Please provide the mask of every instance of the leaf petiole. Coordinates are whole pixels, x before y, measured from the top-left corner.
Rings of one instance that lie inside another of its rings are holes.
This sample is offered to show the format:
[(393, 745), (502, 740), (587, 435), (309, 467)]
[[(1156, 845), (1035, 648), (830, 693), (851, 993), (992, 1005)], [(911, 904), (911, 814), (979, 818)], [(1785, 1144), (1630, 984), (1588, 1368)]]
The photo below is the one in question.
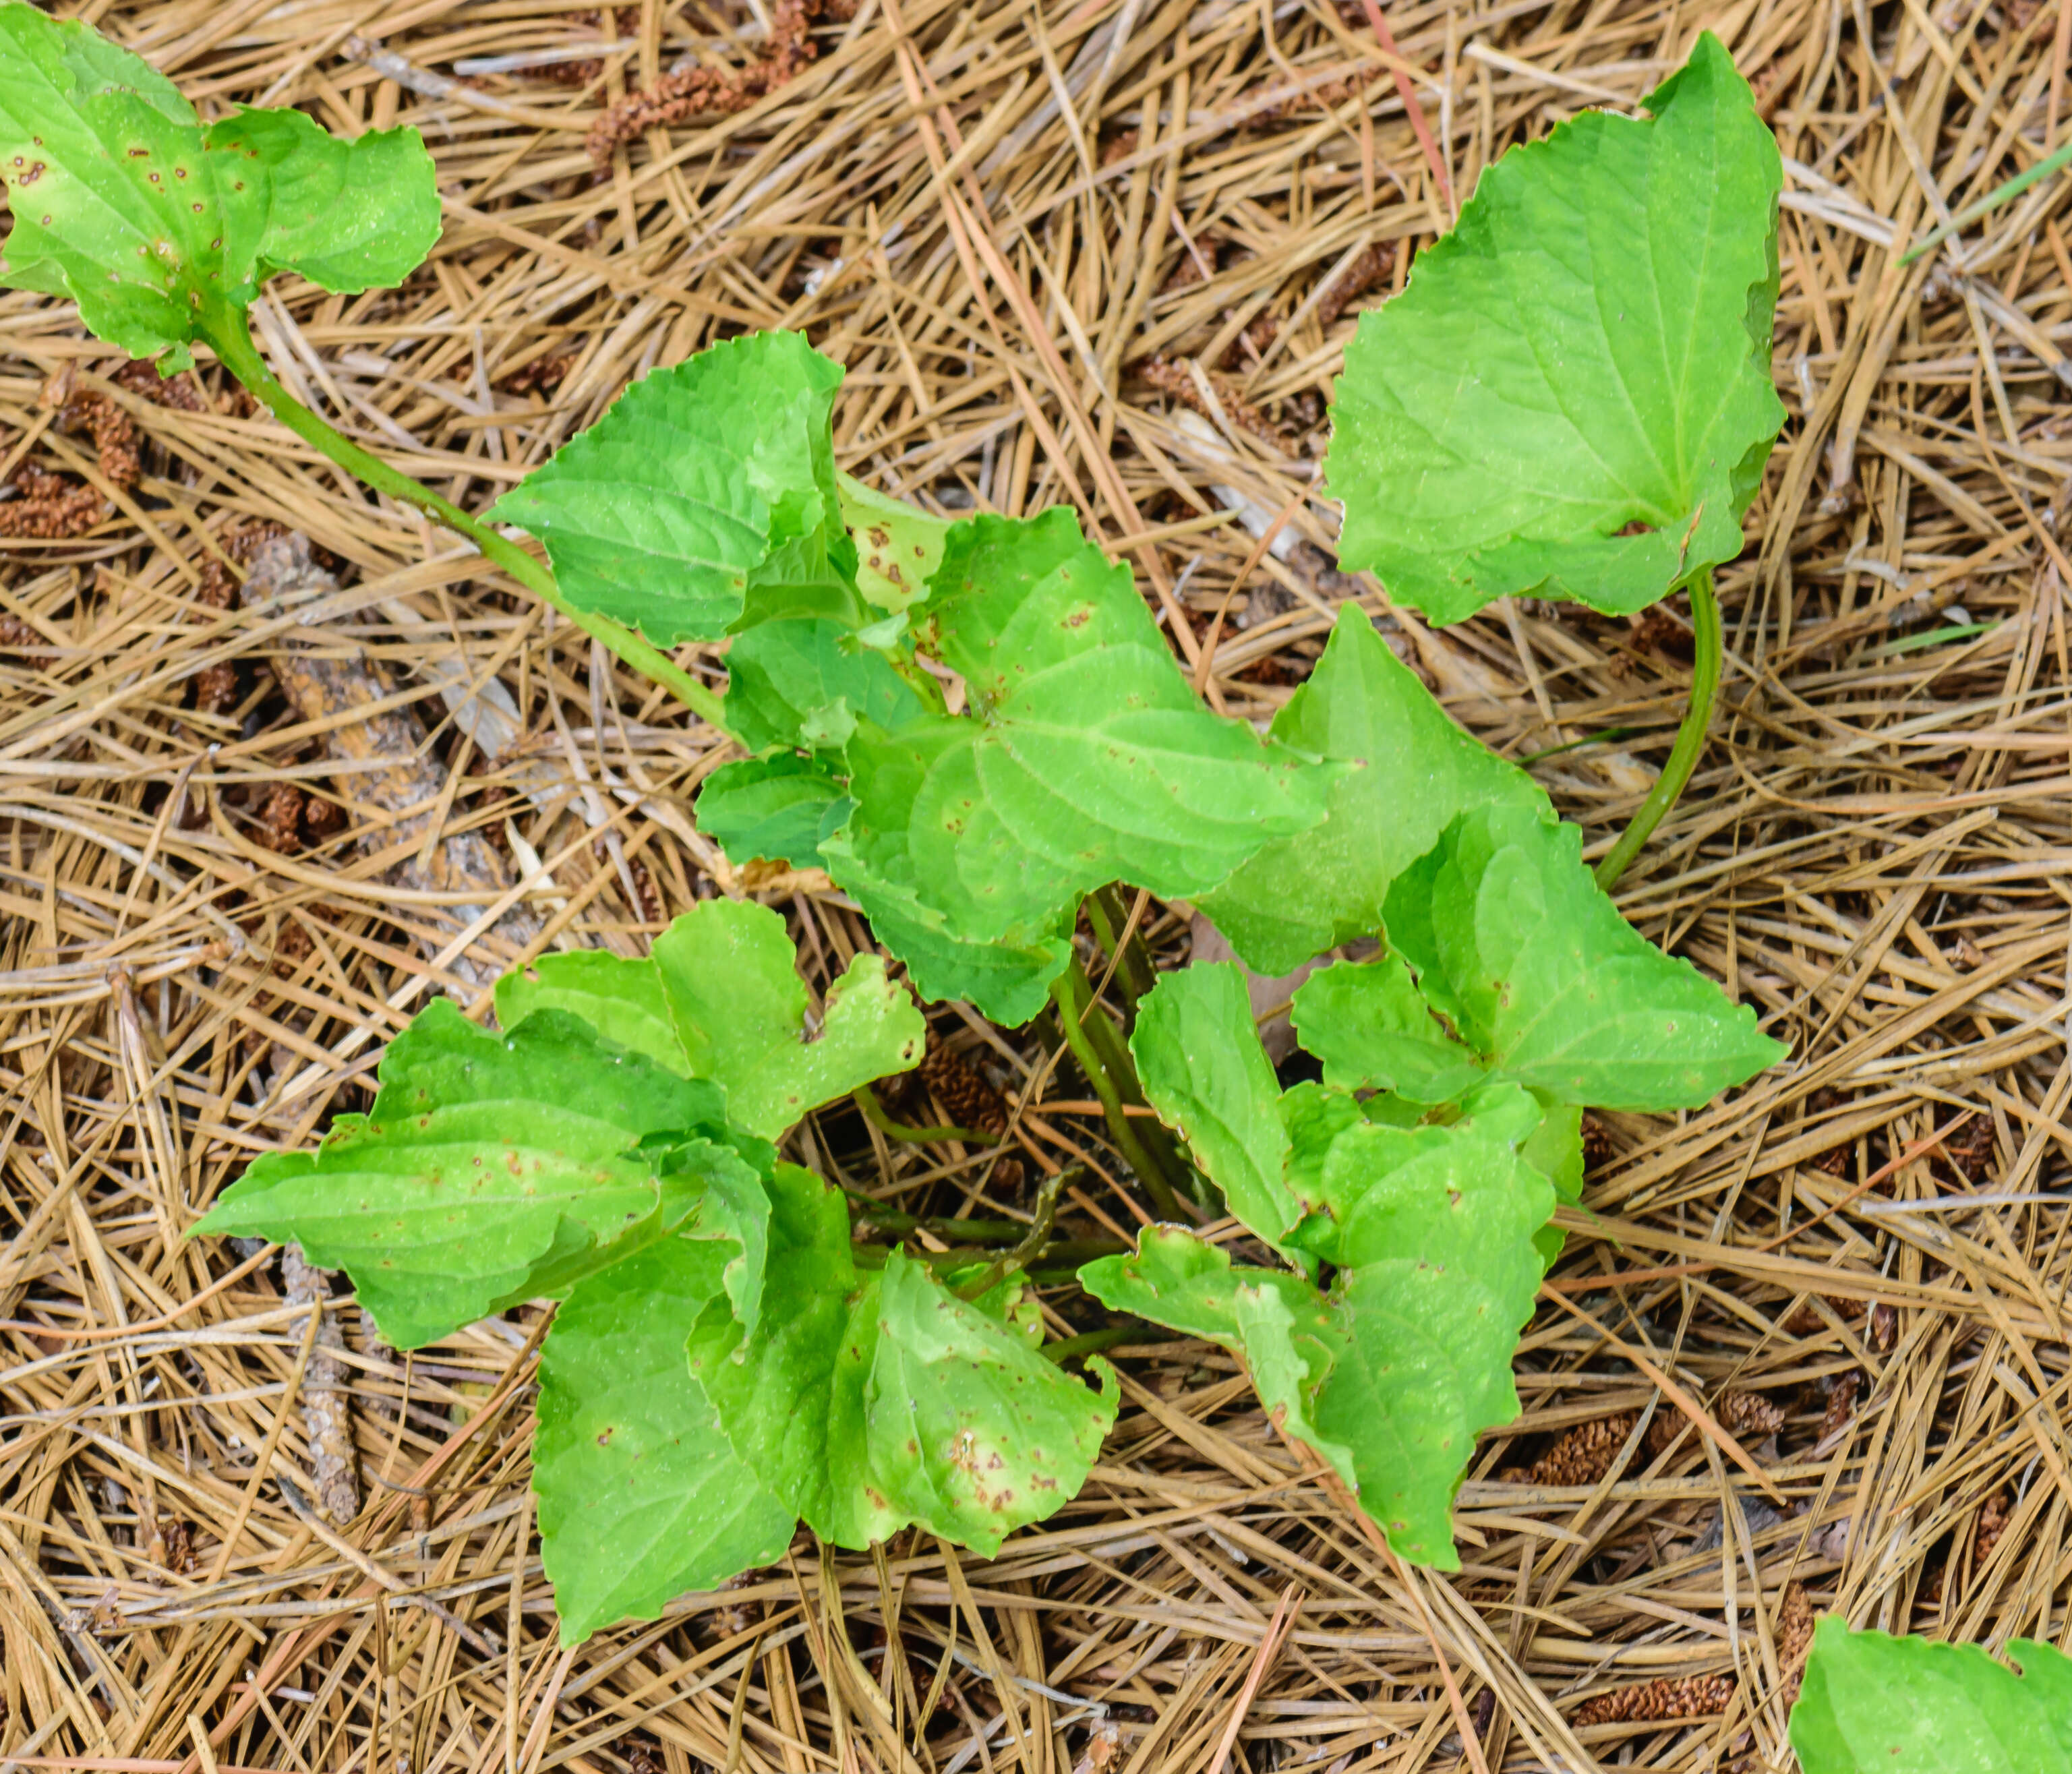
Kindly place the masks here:
[(1179, 1334), (1138, 1319), (1044, 1344), (1039, 1352), (1046, 1359), (1058, 1363), (1124, 1344), (1153, 1344), (1179, 1340)]
[(1120, 894), (1112, 884), (1087, 896), (1084, 907), (1096, 937), (1115, 962), (1115, 976), (1133, 1019), (1137, 1001), (1156, 985), (1156, 974), (1141, 931), (1130, 924)]
[(869, 1085), (858, 1087), (853, 1093), (853, 1100), (866, 1121), (890, 1138), (911, 1142), (960, 1141), (968, 1143), (991, 1146), (1001, 1143), (1003, 1136), (983, 1130), (950, 1125), (925, 1127), (906, 1126), (891, 1118)]
[(702, 718), (724, 732), (728, 731), (719, 695), (634, 631), (605, 615), (578, 611), (563, 595), (551, 570), (531, 554), (434, 491), (344, 436), (298, 399), (275, 377), (249, 335), (241, 311), (228, 307), (205, 320), (201, 331), (223, 364), (283, 424), (314, 448), (373, 488), (435, 520), (472, 542), (487, 558), (578, 627), (599, 640), (621, 661), (665, 687)]
[(1033, 1220), (1026, 1236), (1013, 1248), (999, 1254), (980, 1274), (956, 1290), (960, 1297), (968, 1301), (978, 1299), (1014, 1270), (1028, 1266), (1044, 1249), (1049, 1239), (1060, 1190), (1074, 1172), (1062, 1170), (1046, 1178), (1040, 1188)]
[(1177, 1220), (1186, 1217), (1178, 1192), (1188, 1185), (1177, 1155), (1169, 1150), (1156, 1155), (1144, 1135), (1148, 1130), (1126, 1113), (1125, 1102), (1143, 1103), (1142, 1093), (1127, 1050), (1098, 1010), (1090, 979), (1075, 953), (1050, 989), (1066, 1043), (1102, 1104), (1112, 1138), (1153, 1199), (1161, 1213)]
[(1700, 569), (1688, 582), (1696, 648), (1690, 701), (1667, 761), (1643, 803), (1595, 873), (1598, 885), (1609, 893), (1686, 787), (1704, 747), (1720, 680), (1723, 650), (1722, 624), (1710, 567)]

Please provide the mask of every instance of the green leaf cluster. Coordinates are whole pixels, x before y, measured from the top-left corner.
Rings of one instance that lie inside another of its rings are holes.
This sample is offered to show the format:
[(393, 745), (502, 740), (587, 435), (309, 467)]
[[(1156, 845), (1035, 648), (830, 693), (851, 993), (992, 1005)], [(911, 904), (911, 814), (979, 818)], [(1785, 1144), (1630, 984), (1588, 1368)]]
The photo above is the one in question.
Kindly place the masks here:
[[(1161, 1225), (1081, 1274), (1098, 1299), (1239, 1353), (1277, 1426), (1330, 1463), (1405, 1558), (1453, 1567), (1449, 1506), (1476, 1435), (1516, 1414), (1511, 1353), (1557, 1237), (1550, 1214), (1581, 1192), (1581, 1110), (1695, 1107), (1778, 1056), (1749, 1014), (1620, 920), (1536, 784), (1459, 731), (1356, 607), (1344, 608), (1316, 669), (1263, 735), (1202, 705), (1134, 585), (1064, 511), (948, 521), (884, 496), (840, 471), (831, 422), (843, 372), (794, 334), (737, 338), (645, 377), (493, 511), (544, 543), (555, 575), (528, 582), (695, 700), (702, 689), (654, 648), (699, 642), (725, 654), (725, 723), (745, 753), (705, 779), (697, 818), (731, 855), (825, 868), (924, 998), (963, 999), (1009, 1025), (1035, 1015), (1067, 969), (1082, 898), (1117, 882), (1200, 907), (1250, 965), (1276, 974), (1359, 939), (1379, 950), (1317, 971), (1295, 996), (1293, 1022), (1322, 1079), (1284, 1091), (1257, 1038), (1244, 975), (1209, 965), (1166, 977), (1140, 1002), (1130, 1044), (1145, 1096), (1244, 1230), (1228, 1245)], [(390, 1045), (368, 1112), (339, 1117), (316, 1150), (261, 1158), (195, 1229), (299, 1241), (312, 1262), (345, 1270), (384, 1337), (415, 1348), (528, 1299), (561, 1303), (542, 1352), (536, 1471), (546, 1561), (569, 1639), (780, 1556), (797, 1527), (859, 1547), (911, 1525), (986, 1552), (1077, 1492), (1116, 1414), (1112, 1375), (1083, 1385), (1043, 1355), (1041, 1319), (1013, 1274), (980, 1284), (902, 1250), (875, 1264), (853, 1243), (844, 1197), (777, 1153), (805, 1113), (920, 1060), (927, 1031), (906, 985), (865, 953), (816, 1007), (777, 913), (715, 900), (679, 919), (644, 957), (553, 953), (499, 983), (493, 1032), (437, 1003)], [(1638, 120), (1587, 114), (1498, 163), (1400, 298), (1363, 319), (1338, 390), (1329, 483), (1346, 508), (1342, 557), (1442, 622), (1528, 591), (1631, 611), (1731, 555), (1782, 412), (1768, 381), (1779, 159), (1725, 51), (1708, 35)], [(0, 167), (13, 217), (0, 279), (75, 299), (93, 332), (171, 371), (200, 338), (259, 382), (243, 313), (266, 278), (286, 270), (341, 293), (401, 280), (438, 232), (432, 163), (410, 130), (335, 139), (298, 112), (249, 111), (208, 122), (150, 66), (79, 25), (0, 0)], [(2040, 1657), (2025, 1674), (1961, 1673), (1980, 1727), (2030, 1755), (2029, 1705), (2064, 1678)], [(1873, 1718), (1809, 1673), (1806, 1740), (1897, 1768)], [(364, 476), (391, 472), (269, 386), (274, 410)], [(521, 577), (537, 564), (420, 488), (413, 492)]]
[(500, 1033), (480, 1028), (441, 1000), (390, 1043), (370, 1111), (341, 1117), (317, 1150), (258, 1159), (194, 1231), (298, 1241), (311, 1262), (345, 1270), (384, 1339), (415, 1348), (526, 1299), (562, 1301), (542, 1351), (535, 1477), (546, 1565), (569, 1642), (627, 1615), (652, 1617), (673, 1597), (780, 1557), (801, 1517), (827, 1540), (859, 1547), (912, 1523), (990, 1553), (1008, 1531), (1052, 1513), (1082, 1484), (1116, 1410), (1112, 1380), (1092, 1390), (1046, 1359), (1014, 1278), (967, 1302), (924, 1263), (893, 1252), (879, 1270), (858, 1266), (843, 1196), (777, 1156), (773, 1142), (809, 1109), (919, 1061), (926, 1035), (919, 1010), (875, 956), (859, 955), (828, 996), (809, 1037), (809, 1000), (779, 915), (756, 905), (714, 899), (678, 919), (640, 961), (592, 952), (551, 955), (499, 982)]
[(1773, 1061), (1782, 1051), (1686, 964), (1661, 954), (1621, 920), (1581, 863), (1579, 833), (1531, 807), (1497, 802), (1457, 814), (1431, 850), (1396, 875), (1383, 902), (1388, 947), (1372, 960), (1336, 962), (1312, 974), (1293, 998), (1297, 1039), (1322, 1062), (1323, 1080), (1282, 1091), (1256, 1034), (1244, 974), (1231, 965), (1197, 965), (1165, 977), (1140, 1006), (1132, 1046), (1145, 1094), (1247, 1230), (1288, 1266), (1243, 1266), (1186, 1231), (1147, 1229), (1134, 1255), (1101, 1259), (1081, 1272), (1081, 1284), (1112, 1307), (1221, 1343), (1244, 1358), (1276, 1423), (1329, 1460), (1404, 1558), (1455, 1569), (1449, 1506), (1477, 1434), (1517, 1414), (1511, 1354), (1559, 1237), (1547, 1224), (1556, 1203), (1581, 1195), (1581, 1109), (1589, 1105), (1655, 1110), (1697, 1105)]
[(432, 163), (415, 129), (401, 128), (340, 141), (298, 111), (250, 109), (206, 124), (175, 86), (142, 58), (107, 41), (78, 20), (56, 22), (30, 4), (0, 4), (0, 169), (13, 215), (0, 280), (16, 287), (72, 298), (89, 330), (135, 357), (160, 357), (166, 374), (189, 364), (191, 340), (244, 332), (243, 312), (268, 277), (291, 270), (331, 292), (352, 293), (400, 282), (427, 254), (440, 232), (439, 206)]
[(726, 640), (729, 728), (753, 755), (716, 771), (701, 791), (698, 823), (734, 856), (824, 866), (855, 898), (926, 997), (966, 998), (1003, 1023), (1028, 1020), (1067, 963), (1071, 919), (1083, 894), (1118, 880), (1172, 897), (1207, 893), (1276, 840), (1293, 840), (1320, 824), (1339, 767), (1207, 710), (1180, 671), (1128, 572), (1085, 540), (1069, 510), (946, 523), (861, 486), (835, 467), (830, 414), (842, 372), (793, 334), (736, 338), (635, 384), (594, 426), (500, 501), (495, 513), (541, 537), (569, 599), (664, 640)]
[(1819, 1622), (1788, 1731), (1804, 1774), (2072, 1774), (2072, 1659), (2048, 1644), (2014, 1639), (2005, 1648), (2012, 1670), (1980, 1648), (1851, 1630), (1842, 1618), (1830, 1615)]

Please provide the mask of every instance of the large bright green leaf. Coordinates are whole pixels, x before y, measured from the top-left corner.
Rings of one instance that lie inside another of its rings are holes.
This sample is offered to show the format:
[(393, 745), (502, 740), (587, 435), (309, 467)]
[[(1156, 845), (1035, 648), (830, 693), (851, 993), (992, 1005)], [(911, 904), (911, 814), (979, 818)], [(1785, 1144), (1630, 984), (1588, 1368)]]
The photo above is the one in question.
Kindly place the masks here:
[(887, 979), (879, 957), (858, 953), (828, 995), (818, 1034), (808, 1038), (808, 994), (796, 970), (796, 953), (779, 913), (754, 902), (709, 899), (677, 918), (654, 944), (650, 957), (635, 959), (588, 951), (540, 957), (528, 974), (507, 974), (496, 987), (499, 1019), (514, 1027), (545, 1008), (579, 1015), (615, 1042), (684, 1076), (709, 1081), (724, 1092), (726, 1121), (750, 1137), (742, 1149), (759, 1163), (756, 1146), (793, 1126), (808, 1111), (877, 1078), (915, 1066), (925, 1050), (926, 1023), (906, 990)]
[(828, 994), (818, 1035), (805, 1039), (808, 994), (796, 971), (796, 952), (779, 913), (752, 902), (713, 899), (676, 920), (653, 945), (653, 960), (690, 1075), (714, 1079), (725, 1087), (730, 1118), (749, 1131), (774, 1138), (820, 1104), (846, 1096), (860, 1085), (917, 1065), (926, 1048), (926, 1023), (907, 990), (887, 979), (881, 957), (859, 953)]
[(1186, 1140), (1197, 1164), (1223, 1192), (1231, 1211), (1257, 1236), (1277, 1245), (1302, 1215), (1302, 1205), (1286, 1184), (1289, 1135), (1281, 1117), (1279, 1085), (1256, 1030), (1244, 977), (1236, 966), (1227, 964), (1198, 965), (1166, 974), (1140, 1002), (1130, 1043), (1147, 1101)]
[(491, 515), (533, 533), (545, 545), (562, 591), (577, 605), (639, 628), (659, 644), (718, 638), (740, 619), (751, 590), (837, 600), (850, 595), (854, 553), (841, 522), (829, 426), (832, 399), (843, 372), (796, 334), (774, 331), (724, 341), (672, 368), (654, 371), (626, 390), (600, 419), (497, 503)]
[(480, 1030), (441, 999), (392, 1043), (380, 1067), (380, 1089), (367, 1117), (342, 1117), (316, 1152), (271, 1154), (256, 1160), (194, 1231), (299, 1241), (313, 1264), (346, 1270), (385, 1340), (399, 1348), (416, 1347), (523, 1299), (564, 1292), (580, 1278), (683, 1225), (715, 1179), (753, 1179), (753, 1167), (725, 1144), (718, 1091), (605, 1043), (585, 1023), (557, 1010), (536, 1014), (506, 1036)]
[(0, 5), (0, 176), (7, 184), (13, 220), (0, 280), (15, 286), (74, 298), (90, 331), (136, 357), (168, 352), (168, 369), (191, 361), (186, 346), (210, 324), (243, 326), (237, 314), (266, 276), (289, 269), (330, 290), (348, 293), (398, 281), (421, 261), (438, 236), (439, 208), (432, 164), (414, 129), (375, 133), (345, 143), (298, 113), (248, 111), (204, 127), (179, 91), (142, 58), (107, 42), (78, 21), (56, 22), (31, 5)]
[(825, 1539), (859, 1548), (911, 1522), (992, 1555), (1007, 1532), (1054, 1513), (1083, 1484), (1116, 1409), (1115, 1388), (1092, 1392), (1044, 1359), (1018, 1330), (952, 1294), (923, 1267), (894, 1250), (881, 1272), (859, 1272), (853, 1260), (847, 1212), (840, 1196), (805, 1171), (780, 1165), (775, 1177), (766, 1296), (786, 1303), (746, 1333), (718, 1302), (708, 1306), (690, 1342), (692, 1370), (715, 1405), (734, 1449), (779, 1497)]
[(694, 812), (698, 830), (717, 842), (736, 866), (759, 858), (800, 869), (820, 866), (820, 844), (846, 820), (849, 805), (841, 784), (824, 760), (783, 751), (767, 758), (745, 759), (724, 765), (704, 780)]
[(821, 848), (837, 881), (849, 885), (851, 861), (910, 890), (941, 916), (951, 934), (983, 941), (1025, 942), (1046, 933), (1083, 893), (1118, 879), (1169, 896), (1198, 894), (1221, 881), (1268, 839), (1309, 829), (1321, 819), (1331, 773), (1200, 706), (1124, 567), (1082, 539), (1072, 515), (1061, 508), (1030, 521), (982, 517), (954, 525), (927, 602), (913, 608), (917, 643), (964, 677), (970, 714), (922, 717), (892, 733), (861, 722), (846, 752), (856, 809), (845, 830)]
[(738, 1459), (688, 1365), (687, 1340), (701, 1310), (721, 1293), (725, 1245), (670, 1237), (582, 1282), (559, 1309), (542, 1351), (533, 1476), (546, 1573), (553, 1582), (562, 1641), (573, 1645), (622, 1618), (654, 1619), (677, 1595), (716, 1587), (742, 1569), (775, 1562), (790, 1542), (796, 1520)]
[(1695, 570), (1733, 558), (1743, 545), (1740, 524), (1785, 412), (1771, 385), (1770, 331), (1778, 283), (1775, 224), (1782, 176), (1779, 154), (1726, 49), (1707, 32), (1686, 66), (1647, 99), (1648, 121), (1588, 111), (1487, 168), (1453, 230), (1421, 257), (1403, 294), (1363, 315), (1337, 389), (1327, 470), (1330, 492), (1344, 503), (1343, 564), (1379, 573), (1395, 599), (1451, 622), (1508, 593), (1569, 597), (1612, 613), (1640, 610)]
[(1494, 1076), (1522, 1084), (1562, 1103), (1640, 1112), (1700, 1106), (1784, 1056), (1784, 1047), (1759, 1032), (1753, 1010), (1733, 1003), (1687, 962), (1664, 955), (1626, 924), (1581, 862), (1580, 829), (1519, 810), (1492, 809), (1462, 815), (1431, 852), (1396, 879), (1383, 908), (1391, 957), (1380, 962), (1340, 963), (1314, 976), (1296, 994), (1294, 1017), (1303, 1043), (1327, 1055), (1338, 1081), (1435, 1090), (1443, 1047), (1429, 1027), (1406, 1032), (1400, 961), (1414, 970), (1421, 998), (1449, 1022), (1466, 1055)]
[(2019, 1639), (2008, 1644), (2006, 1656), (2021, 1672), (2017, 1675), (1975, 1645), (1955, 1645), (1850, 1630), (1843, 1618), (1832, 1615), (1820, 1620), (1790, 1723), (1790, 1742), (1807, 1774), (2072, 1774), (2072, 1661), (2050, 1645)]
[(1310, 1421), (1317, 1394), (1346, 1342), (1339, 1318), (1322, 1295), (1300, 1276), (1281, 1271), (1233, 1267), (1227, 1252), (1178, 1228), (1152, 1225), (1140, 1231), (1136, 1253), (1100, 1258), (1080, 1269), (1080, 1286), (1112, 1310), (1127, 1312), (1187, 1335), (1215, 1341), (1244, 1360), (1262, 1402), (1277, 1426), (1323, 1453), (1349, 1484), (1356, 1482), (1350, 1450), (1325, 1438)]
[(1450, 821), (1465, 809), (1493, 804), (1544, 810), (1546, 795), (1526, 772), (1491, 752), (1458, 728), (1355, 604), (1342, 605), (1332, 636), (1311, 675), (1274, 718), (1272, 736), (1297, 751), (1340, 761), (1348, 767), (1330, 788), (1326, 821), (1310, 832), (1270, 842), (1225, 883), (1196, 901), (1248, 965), (1272, 977), (1289, 973), (1316, 954), (1379, 929), (1383, 901), (1395, 876), (1432, 847)]

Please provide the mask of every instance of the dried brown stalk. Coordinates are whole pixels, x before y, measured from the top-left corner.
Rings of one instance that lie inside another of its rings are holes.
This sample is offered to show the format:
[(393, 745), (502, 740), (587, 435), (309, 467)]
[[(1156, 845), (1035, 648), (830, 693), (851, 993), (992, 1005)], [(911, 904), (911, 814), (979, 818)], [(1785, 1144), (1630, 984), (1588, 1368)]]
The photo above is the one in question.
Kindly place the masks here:
[(281, 1260), (287, 1303), (317, 1309), (319, 1320), (302, 1382), (302, 1408), (307, 1426), (316, 1504), (334, 1525), (343, 1525), (359, 1514), (361, 1496), (345, 1368), (338, 1357), (346, 1347), (337, 1313), (331, 1308), (328, 1274), (307, 1264), (298, 1245), (285, 1246)]

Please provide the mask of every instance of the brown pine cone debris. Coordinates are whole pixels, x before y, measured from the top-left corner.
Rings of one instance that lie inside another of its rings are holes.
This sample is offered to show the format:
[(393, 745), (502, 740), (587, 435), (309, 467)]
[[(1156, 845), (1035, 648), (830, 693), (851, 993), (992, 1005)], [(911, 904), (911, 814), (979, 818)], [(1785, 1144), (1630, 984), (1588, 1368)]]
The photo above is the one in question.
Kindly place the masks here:
[(1736, 1692), (1737, 1679), (1730, 1673), (1675, 1679), (1661, 1678), (1593, 1697), (1579, 1707), (1573, 1718), (1577, 1725), (1665, 1721), (1701, 1718), (1724, 1712)]
[(843, 23), (854, 16), (855, 0), (775, 0), (763, 53), (758, 60), (737, 69), (695, 66), (664, 75), (647, 90), (633, 93), (610, 109), (590, 131), (586, 142), (594, 163), (606, 166), (617, 148), (653, 127), (677, 125), (700, 116), (739, 113), (786, 84), (818, 56), (818, 48), (810, 37), (810, 27), (819, 18)]
[(1761, 1439), (1778, 1433), (1784, 1425), (1786, 1414), (1781, 1408), (1758, 1393), (1731, 1389), (1722, 1393), (1714, 1406), (1717, 1419), (1728, 1432), (1740, 1439)]
[(960, 1055), (945, 1043), (932, 1046), (918, 1068), (919, 1075), (952, 1124), (1003, 1137), (1008, 1131), (1010, 1117), (1009, 1105), (1001, 1094)]
[(1985, 1566), (2006, 1531), (2013, 1514), (2013, 1500), (2004, 1488), (1990, 1495), (1981, 1506), (1973, 1535), (1972, 1566), (1975, 1572)]
[[(1187, 362), (1171, 359), (1161, 353), (1129, 364), (1128, 372), (1166, 393), (1169, 397), (1211, 420), (1216, 416), (1211, 402), (1202, 393)], [(1216, 371), (1204, 370), (1203, 374), (1229, 422), (1277, 445), (1282, 441), (1281, 431), (1254, 405), (1238, 393), (1235, 383)]]
[(39, 541), (62, 540), (80, 536), (101, 521), (107, 511), (107, 502), (97, 488), (80, 484), (31, 464), (23, 464), (10, 483), (20, 496), (0, 503), (0, 537)]
[(301, 820), (306, 798), (302, 790), (291, 782), (278, 782), (271, 785), (262, 804), (253, 833), (255, 842), (278, 854), (290, 855), (302, 848)]
[[(1638, 1422), (1638, 1412), (1628, 1410), (1583, 1424), (1565, 1432), (1529, 1468), (1507, 1468), (1500, 1475), (1505, 1481), (1539, 1487), (1575, 1487), (1596, 1484), (1610, 1471), (1613, 1461)], [(1666, 1446), (1680, 1419), (1672, 1412), (1658, 1411), (1646, 1438), (1646, 1452), (1651, 1455)]]

